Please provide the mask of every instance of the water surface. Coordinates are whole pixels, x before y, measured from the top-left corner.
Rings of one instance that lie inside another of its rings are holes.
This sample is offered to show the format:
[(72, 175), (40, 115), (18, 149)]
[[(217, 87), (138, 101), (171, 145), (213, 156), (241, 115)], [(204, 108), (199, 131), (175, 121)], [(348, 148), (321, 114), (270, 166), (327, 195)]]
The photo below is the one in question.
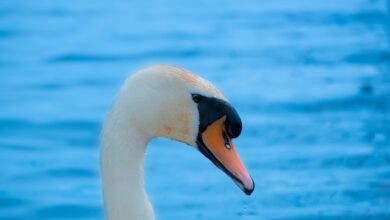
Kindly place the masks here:
[(146, 169), (147, 189), (159, 219), (333, 219), (390, 219), (390, 40), (390, 2), (385, 0), (271, 1), (129, 1), (53, 1), (49, 0), (35, 1), (1, 0), (0, 6), (0, 219), (104, 219), (98, 168), (98, 141), (102, 122), (120, 85), (129, 73), (150, 64), (167, 63), (183, 66), (210, 80), (223, 91), (240, 113), (244, 124), (244, 131), (236, 143), (242, 157), (256, 182), (256, 189), (251, 197), (245, 196), (227, 177), (196, 151), (181, 144), (161, 139), (153, 141), (148, 151)]

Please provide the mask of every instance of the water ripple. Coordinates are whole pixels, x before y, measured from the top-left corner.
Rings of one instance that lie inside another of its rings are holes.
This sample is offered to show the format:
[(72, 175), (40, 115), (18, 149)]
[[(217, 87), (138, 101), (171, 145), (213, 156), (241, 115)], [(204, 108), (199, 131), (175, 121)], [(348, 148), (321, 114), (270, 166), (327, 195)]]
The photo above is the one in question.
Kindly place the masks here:
[(156, 58), (160, 57), (169, 58), (192, 58), (197, 57), (202, 55), (202, 51), (195, 49), (190, 49), (186, 50), (162, 50), (156, 51), (142, 52), (135, 54), (127, 54), (105, 55), (89, 54), (73, 53), (65, 54), (54, 57), (47, 61), (55, 63), (68, 62), (112, 62), (127, 61), (143, 59)]

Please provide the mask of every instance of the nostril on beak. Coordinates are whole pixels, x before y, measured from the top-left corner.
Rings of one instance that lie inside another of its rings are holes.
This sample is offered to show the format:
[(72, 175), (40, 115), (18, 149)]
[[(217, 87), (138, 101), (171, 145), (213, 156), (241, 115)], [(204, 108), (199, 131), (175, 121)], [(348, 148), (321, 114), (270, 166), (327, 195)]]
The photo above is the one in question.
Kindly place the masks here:
[(230, 144), (229, 139), (225, 132), (222, 132), (222, 133), (224, 140), (224, 144), (226, 148), (226, 149), (230, 150), (231, 149), (231, 145)]

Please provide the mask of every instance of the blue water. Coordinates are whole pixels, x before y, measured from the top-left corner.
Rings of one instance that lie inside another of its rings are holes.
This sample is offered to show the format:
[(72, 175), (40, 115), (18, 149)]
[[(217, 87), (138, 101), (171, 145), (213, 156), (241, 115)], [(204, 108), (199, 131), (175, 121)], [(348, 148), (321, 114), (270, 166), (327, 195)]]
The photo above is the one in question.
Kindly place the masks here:
[(334, 219), (390, 219), (390, 1), (381, 0), (273, 1), (184, 1), (176, 0), (160, 1), (44, 0), (36, 1), (0, 0), (0, 219), (104, 219), (98, 164), (99, 130), (119, 87), (128, 74), (149, 64), (168, 63), (185, 67), (196, 72), (211, 81), (223, 91), (240, 113), (244, 124), (243, 134), (235, 141), (240, 153), (256, 183), (256, 191), (248, 198), (227, 177), (196, 151), (181, 144), (161, 139), (153, 141), (147, 154), (146, 175), (147, 189), (159, 219)]

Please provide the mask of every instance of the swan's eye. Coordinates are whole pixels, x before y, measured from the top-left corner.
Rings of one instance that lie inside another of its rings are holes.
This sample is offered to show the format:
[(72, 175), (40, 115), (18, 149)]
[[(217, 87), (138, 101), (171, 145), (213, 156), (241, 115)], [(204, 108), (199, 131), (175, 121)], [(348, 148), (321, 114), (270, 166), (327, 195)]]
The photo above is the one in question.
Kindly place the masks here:
[(200, 102), (202, 97), (200, 96), (202, 95), (196, 94), (192, 94), (192, 98), (195, 103), (199, 103)]

